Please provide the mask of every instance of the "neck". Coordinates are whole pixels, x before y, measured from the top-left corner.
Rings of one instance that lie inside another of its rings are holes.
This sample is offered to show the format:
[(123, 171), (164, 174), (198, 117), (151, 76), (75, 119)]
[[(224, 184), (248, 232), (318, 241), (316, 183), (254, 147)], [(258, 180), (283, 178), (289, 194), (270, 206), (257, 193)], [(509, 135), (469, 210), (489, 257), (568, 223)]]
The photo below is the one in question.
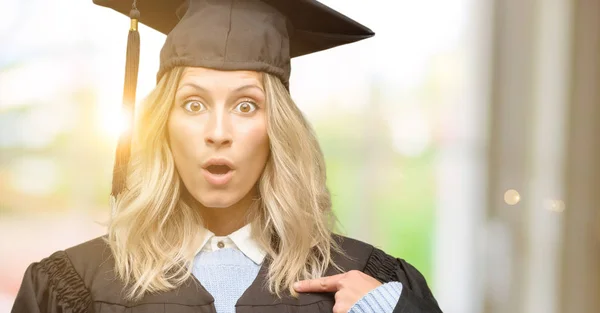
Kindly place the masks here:
[(243, 227), (247, 222), (247, 213), (252, 201), (251, 192), (250, 196), (246, 196), (232, 206), (225, 208), (211, 208), (200, 205), (200, 212), (204, 223), (204, 227), (209, 230), (217, 236), (225, 236), (230, 234)]
[(202, 216), (205, 227), (217, 236), (225, 236), (231, 234), (245, 225), (245, 214), (246, 210), (241, 210), (232, 207), (228, 208), (206, 208), (202, 210)]

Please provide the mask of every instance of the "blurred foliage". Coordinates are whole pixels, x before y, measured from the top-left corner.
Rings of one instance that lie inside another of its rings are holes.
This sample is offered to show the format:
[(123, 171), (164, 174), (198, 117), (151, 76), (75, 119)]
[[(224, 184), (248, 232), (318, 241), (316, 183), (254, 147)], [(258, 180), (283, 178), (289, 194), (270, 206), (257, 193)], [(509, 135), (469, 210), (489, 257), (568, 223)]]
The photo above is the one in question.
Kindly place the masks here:
[[(342, 233), (356, 233), (359, 228), (367, 227), (372, 236), (372, 244), (382, 249), (389, 254), (406, 260), (419, 269), (433, 287), (432, 270), (432, 258), (435, 209), (435, 187), (434, 166), (435, 150), (432, 148), (415, 157), (409, 157), (398, 154), (391, 149), (391, 142), (384, 132), (361, 131), (356, 126), (360, 121), (360, 115), (316, 121), (315, 128), (325, 155), (327, 167), (328, 187), (332, 195), (333, 209), (341, 225)], [(380, 153), (385, 155), (386, 163), (373, 165), (374, 173), (369, 174), (377, 177), (378, 184), (373, 184), (369, 181), (363, 181), (366, 163), (370, 162), (363, 152), (364, 148), (360, 143), (366, 140), (376, 141), (374, 154)], [(368, 215), (375, 215), (368, 219), (356, 221), (358, 210), (362, 210)], [(359, 198), (370, 193), (367, 201), (359, 201)], [(359, 207), (365, 204), (369, 207)]]

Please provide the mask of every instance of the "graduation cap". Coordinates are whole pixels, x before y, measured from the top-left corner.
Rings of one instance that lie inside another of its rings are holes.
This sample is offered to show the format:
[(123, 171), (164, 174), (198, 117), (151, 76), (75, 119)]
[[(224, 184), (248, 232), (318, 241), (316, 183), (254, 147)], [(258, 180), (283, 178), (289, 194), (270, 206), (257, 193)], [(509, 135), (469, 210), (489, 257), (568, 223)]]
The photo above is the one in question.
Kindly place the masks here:
[[(292, 58), (354, 42), (374, 36), (371, 30), (346, 16), (315, 0), (92, 0), (96, 4), (110, 8), (132, 18), (128, 37), (123, 105), (133, 119), (139, 59), (139, 46), (138, 21), (168, 36), (160, 54), (160, 65), (156, 81), (175, 66), (205, 67), (220, 70), (249, 70), (269, 73), (279, 78), (288, 89)], [(131, 128), (120, 137), (113, 172), (112, 196), (116, 197), (124, 187), (130, 151)]]

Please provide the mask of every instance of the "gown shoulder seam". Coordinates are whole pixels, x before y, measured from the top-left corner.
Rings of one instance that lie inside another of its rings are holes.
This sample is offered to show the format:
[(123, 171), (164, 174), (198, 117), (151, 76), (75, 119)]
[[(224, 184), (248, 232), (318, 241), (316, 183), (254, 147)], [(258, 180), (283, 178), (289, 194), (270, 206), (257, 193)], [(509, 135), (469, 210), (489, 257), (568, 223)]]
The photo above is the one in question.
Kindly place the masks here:
[(89, 308), (92, 303), (91, 295), (82, 278), (74, 267), (65, 251), (58, 251), (41, 261), (38, 265), (38, 270), (46, 276), (50, 290), (53, 295), (61, 306), (70, 308), (75, 312), (84, 312)]

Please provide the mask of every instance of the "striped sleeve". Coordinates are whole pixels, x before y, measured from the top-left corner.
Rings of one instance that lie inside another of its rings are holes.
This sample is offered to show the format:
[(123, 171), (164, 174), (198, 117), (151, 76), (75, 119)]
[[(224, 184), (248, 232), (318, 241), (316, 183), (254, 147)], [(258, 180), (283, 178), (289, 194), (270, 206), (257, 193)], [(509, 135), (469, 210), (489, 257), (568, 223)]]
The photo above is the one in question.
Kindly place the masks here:
[(399, 282), (389, 282), (379, 286), (371, 291), (353, 305), (353, 306), (349, 311), (349, 313), (392, 313), (399, 300), (402, 290), (402, 284)]

